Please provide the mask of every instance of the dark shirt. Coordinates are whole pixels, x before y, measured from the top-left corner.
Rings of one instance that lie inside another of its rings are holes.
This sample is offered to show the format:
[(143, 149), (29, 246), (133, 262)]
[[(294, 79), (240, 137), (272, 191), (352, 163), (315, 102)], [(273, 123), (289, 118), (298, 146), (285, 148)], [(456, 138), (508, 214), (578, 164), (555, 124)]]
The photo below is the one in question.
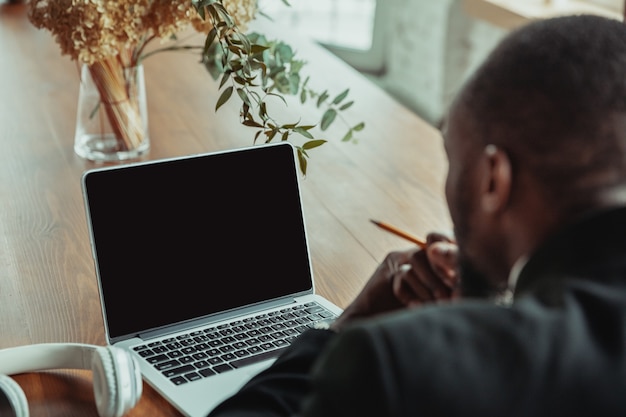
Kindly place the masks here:
[(484, 301), (465, 301), (404, 311), (357, 323), (338, 334), (328, 331), (312, 330), (300, 336), (272, 366), (254, 378), (236, 394), (216, 409), (210, 416), (300, 416), (304, 417), (389, 416), (479, 416), (484, 417), (539, 416), (626, 416), (626, 359), (625, 350), (626, 276), (626, 207), (592, 214), (563, 229), (531, 254), (518, 279), (513, 304), (507, 307)]

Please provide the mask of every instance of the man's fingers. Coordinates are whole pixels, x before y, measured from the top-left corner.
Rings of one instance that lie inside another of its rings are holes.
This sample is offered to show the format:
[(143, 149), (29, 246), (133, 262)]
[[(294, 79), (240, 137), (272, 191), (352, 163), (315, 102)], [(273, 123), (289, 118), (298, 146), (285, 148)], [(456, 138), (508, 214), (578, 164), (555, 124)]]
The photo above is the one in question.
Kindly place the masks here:
[(424, 285), (417, 280), (410, 264), (404, 264), (396, 274), (395, 273), (392, 279), (392, 284), (394, 296), (402, 303), (406, 305), (431, 301), (434, 299), (432, 292)]
[(437, 276), (445, 283), (448, 288), (452, 288), (456, 287), (458, 279), (457, 273), (458, 257), (458, 248), (455, 244), (446, 242), (435, 242), (428, 247), (426, 251), (429, 265)]
[(423, 286), (427, 288), (435, 299), (448, 298), (450, 292), (450, 288), (444, 280), (440, 277), (435, 269), (433, 269), (428, 254), (428, 250), (416, 253), (411, 261), (412, 271), (407, 272), (406, 277), (410, 286), (413, 287)]

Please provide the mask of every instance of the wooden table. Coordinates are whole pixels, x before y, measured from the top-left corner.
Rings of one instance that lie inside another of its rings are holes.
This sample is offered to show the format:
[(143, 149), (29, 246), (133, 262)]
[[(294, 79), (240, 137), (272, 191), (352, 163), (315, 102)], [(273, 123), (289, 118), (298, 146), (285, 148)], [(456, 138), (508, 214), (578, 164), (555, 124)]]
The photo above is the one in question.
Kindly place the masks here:
[[(95, 165), (73, 154), (73, 141), (79, 81), (77, 64), (62, 55), (48, 31), (38, 31), (28, 22), (24, 5), (0, 5), (0, 262), (0, 348), (43, 342), (77, 342), (104, 345), (104, 330), (79, 180), (82, 173)], [(316, 45), (289, 38), (300, 56), (309, 62), (304, 71), (312, 75), (311, 84), (338, 93), (348, 86), (356, 103), (347, 115), (351, 123), (366, 120), (367, 127), (359, 136), (359, 144), (339, 142), (345, 128), (338, 122), (322, 135), (330, 142), (311, 152), (308, 176), (302, 180), (304, 202), (318, 292), (345, 308), (389, 250), (410, 247), (405, 242), (376, 228), (368, 220), (372, 218), (389, 221), (418, 235), (451, 227), (443, 194), (446, 160), (438, 132), (347, 65)], [(149, 158), (162, 158), (252, 145), (254, 131), (239, 124), (237, 103), (234, 99), (215, 113), (214, 108), (219, 92), (195, 56), (173, 53), (156, 55), (145, 62), (152, 147)], [(32, 416), (96, 416), (89, 371), (62, 371), (17, 375), (29, 399)], [(147, 385), (141, 401), (129, 416), (179, 416), (177, 412)], [(295, 98), (284, 111), (286, 118), (317, 123), (320, 115), (314, 105), (300, 106)]]

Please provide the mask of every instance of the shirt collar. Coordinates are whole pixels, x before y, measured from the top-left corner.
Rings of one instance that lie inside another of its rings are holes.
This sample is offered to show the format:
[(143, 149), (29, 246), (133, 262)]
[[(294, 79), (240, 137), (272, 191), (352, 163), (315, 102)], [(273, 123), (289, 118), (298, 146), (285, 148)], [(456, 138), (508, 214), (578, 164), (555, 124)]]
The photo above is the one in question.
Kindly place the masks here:
[(509, 275), (507, 282), (507, 287), (502, 294), (496, 297), (496, 304), (507, 306), (512, 305), (516, 286), (520, 275), (528, 260), (528, 256), (524, 255), (519, 257), (510, 270)]

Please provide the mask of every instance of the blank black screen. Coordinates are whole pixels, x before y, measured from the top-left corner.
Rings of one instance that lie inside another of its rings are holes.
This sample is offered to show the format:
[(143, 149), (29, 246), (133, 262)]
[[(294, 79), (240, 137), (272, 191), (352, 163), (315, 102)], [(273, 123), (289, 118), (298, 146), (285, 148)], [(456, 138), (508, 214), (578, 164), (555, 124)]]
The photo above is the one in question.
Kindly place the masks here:
[(298, 176), (292, 146), (283, 142), (279, 145), (259, 146), (228, 152), (211, 154), (90, 171), (83, 176), (87, 214), (90, 222), (108, 330), (112, 339), (129, 336), (177, 322), (182, 322), (230, 309), (311, 289), (311, 273), (298, 187)]

